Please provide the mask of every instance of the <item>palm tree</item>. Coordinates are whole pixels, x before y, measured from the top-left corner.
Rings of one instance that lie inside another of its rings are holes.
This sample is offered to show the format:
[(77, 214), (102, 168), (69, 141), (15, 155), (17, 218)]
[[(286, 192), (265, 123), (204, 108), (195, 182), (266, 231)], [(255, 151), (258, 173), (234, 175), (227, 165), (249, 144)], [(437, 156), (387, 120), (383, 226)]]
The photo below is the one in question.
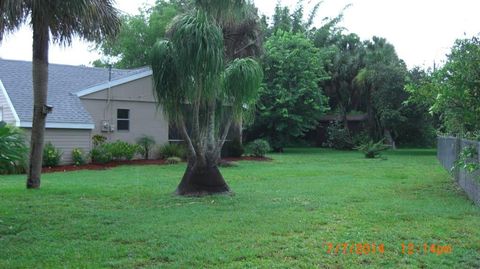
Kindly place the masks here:
[(99, 41), (118, 32), (120, 24), (119, 14), (112, 4), (112, 0), (0, 0), (0, 42), (4, 34), (16, 30), (25, 23), (29, 23), (33, 30), (33, 50), (32, 69), (34, 102), (33, 103), (33, 122), (31, 135), (30, 156), (27, 183), (27, 188), (40, 188), (40, 182), (46, 118), (48, 111), (46, 106), (48, 87), (48, 55), (50, 39), (56, 43), (67, 45), (71, 44), (73, 36), (78, 36), (89, 41)]
[(238, 122), (246, 115), (245, 110), (253, 108), (258, 96), (258, 92), (263, 76), (262, 69), (258, 63), (250, 57), (231, 59), (225, 54), (230, 50), (225, 47), (225, 25), (230, 25), (243, 18), (241, 9), (250, 3), (237, 0), (198, 0), (196, 7), (175, 19), (169, 32), (168, 40), (158, 41), (152, 51), (152, 66), (156, 96), (170, 122), (178, 128), (187, 144), (188, 152), (188, 167), (177, 189), (177, 194), (197, 196), (218, 193), (229, 193), (230, 189), (217, 167), (221, 150), (232, 123)]

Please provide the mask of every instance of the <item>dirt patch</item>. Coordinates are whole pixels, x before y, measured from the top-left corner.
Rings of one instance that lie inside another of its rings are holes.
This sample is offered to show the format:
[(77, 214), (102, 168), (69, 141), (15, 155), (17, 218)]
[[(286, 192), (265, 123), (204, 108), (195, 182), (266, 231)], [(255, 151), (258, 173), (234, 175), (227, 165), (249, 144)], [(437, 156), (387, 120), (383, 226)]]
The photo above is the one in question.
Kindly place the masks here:
[[(75, 171), (82, 170), (104, 170), (116, 167), (122, 165), (166, 165), (165, 160), (132, 160), (128, 161), (119, 161), (111, 162), (104, 164), (90, 164), (78, 166), (73, 165), (69, 165), (54, 167), (46, 167), (42, 168), (42, 173), (65, 172)], [(225, 158), (221, 160), (231, 162), (235, 162), (244, 160), (247, 161), (271, 161), (271, 158), (263, 157), (254, 157), (244, 156), (246, 157), (232, 158)]]

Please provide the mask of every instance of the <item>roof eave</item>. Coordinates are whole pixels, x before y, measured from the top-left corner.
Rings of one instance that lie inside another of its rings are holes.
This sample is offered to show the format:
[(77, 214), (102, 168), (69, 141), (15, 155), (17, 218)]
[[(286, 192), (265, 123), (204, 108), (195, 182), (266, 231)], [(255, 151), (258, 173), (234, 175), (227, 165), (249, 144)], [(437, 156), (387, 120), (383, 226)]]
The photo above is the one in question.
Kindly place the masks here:
[(102, 84), (82, 90), (74, 93), (77, 97), (81, 97), (101, 91), (110, 88), (127, 83), (147, 77), (152, 75), (153, 74), (151, 70), (149, 70), (144, 72), (133, 75), (123, 78), (115, 80)]
[[(95, 127), (95, 125), (90, 123), (63, 123), (47, 122), (45, 127), (48, 129), (67, 129), (88, 130), (93, 130)], [(20, 122), (19, 127), (24, 128), (32, 128), (32, 122), (29, 122), (24, 121)]]

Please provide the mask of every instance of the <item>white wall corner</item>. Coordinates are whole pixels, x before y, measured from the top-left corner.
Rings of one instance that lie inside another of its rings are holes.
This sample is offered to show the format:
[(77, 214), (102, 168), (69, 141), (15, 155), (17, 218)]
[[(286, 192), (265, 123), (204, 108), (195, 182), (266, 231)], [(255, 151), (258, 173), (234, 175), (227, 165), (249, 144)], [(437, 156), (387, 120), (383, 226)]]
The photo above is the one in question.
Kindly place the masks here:
[(8, 94), (0, 78), (0, 92), (2, 92), (6, 99), (7, 103), (7, 105), (11, 108), (13, 116), (14, 116), (15, 122), (14, 126), (19, 127), (20, 127), (20, 120), (18, 115)]

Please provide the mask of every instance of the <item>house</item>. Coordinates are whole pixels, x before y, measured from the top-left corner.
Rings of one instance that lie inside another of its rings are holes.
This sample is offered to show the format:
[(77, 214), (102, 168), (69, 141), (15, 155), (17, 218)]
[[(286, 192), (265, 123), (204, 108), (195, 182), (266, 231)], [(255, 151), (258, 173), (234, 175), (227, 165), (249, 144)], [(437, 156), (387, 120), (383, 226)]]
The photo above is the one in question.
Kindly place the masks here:
[[(153, 136), (158, 144), (168, 143), (168, 123), (157, 104), (153, 92), (152, 71), (148, 68), (125, 70), (49, 64), (49, 80), (48, 105), (53, 107), (52, 113), (47, 116), (45, 141), (50, 142), (63, 151), (62, 163), (70, 163), (72, 159), (71, 153), (74, 148), (79, 148), (88, 153), (92, 146), (92, 136), (98, 134), (105, 136), (110, 141), (121, 140), (133, 143), (141, 135)], [(32, 62), (7, 60), (0, 60), (0, 120), (24, 129), (28, 138), (32, 125), (33, 103), (32, 78)]]

